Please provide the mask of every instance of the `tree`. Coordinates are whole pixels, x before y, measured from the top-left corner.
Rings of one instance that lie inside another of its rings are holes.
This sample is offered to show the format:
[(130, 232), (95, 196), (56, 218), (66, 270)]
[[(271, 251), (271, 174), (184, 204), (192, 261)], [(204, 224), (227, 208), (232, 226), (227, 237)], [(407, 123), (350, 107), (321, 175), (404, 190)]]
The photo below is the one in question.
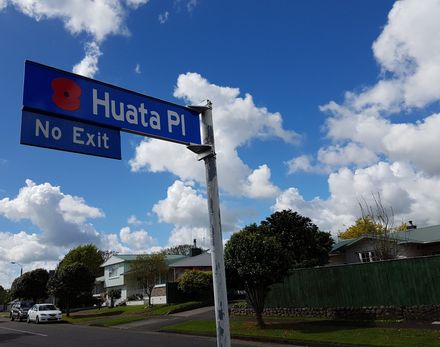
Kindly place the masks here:
[(360, 208), (363, 219), (371, 219), (374, 224), (378, 225), (376, 232), (372, 234), (374, 245), (374, 250), (376, 258), (380, 260), (396, 259), (398, 254), (398, 243), (393, 234), (395, 230), (394, 225), (394, 212), (392, 207), (386, 208), (383, 204), (381, 198), (380, 193), (372, 194), (372, 198), (373, 204), (368, 204), (364, 198), (359, 203)]
[(10, 300), (11, 300), (9, 291), (5, 289), (0, 285), (0, 305), (4, 305), (10, 302)]
[(32, 271), (24, 273), (23, 275), (15, 279), (11, 287), (11, 296), (14, 298), (26, 299), (30, 299), (35, 302), (48, 296), (47, 289), (47, 284), (49, 277), (49, 273), (44, 269), (37, 269)]
[(69, 265), (75, 263), (81, 263), (88, 267), (94, 276), (97, 277), (103, 274), (103, 269), (99, 266), (104, 263), (104, 252), (100, 251), (95, 245), (91, 244), (84, 244), (86, 245), (81, 245), (75, 248), (71, 249), (61, 261), (58, 268), (62, 268)]
[(110, 289), (107, 294), (110, 299), (110, 307), (113, 308), (114, 306), (114, 300), (117, 299), (121, 298), (121, 290), (119, 289)]
[(370, 216), (364, 216), (366, 217), (361, 217), (356, 220), (355, 223), (348, 228), (344, 231), (338, 234), (338, 237), (342, 239), (348, 239), (357, 238), (361, 236), (368, 235), (378, 235), (382, 233), (382, 226), (374, 221)]
[(262, 316), (265, 299), (269, 289), (270, 285), (281, 281), (287, 272), (290, 266), (288, 253), (284, 251), (283, 245), (279, 242), (278, 238), (270, 234), (265, 226), (259, 226), (252, 224), (244, 228), (240, 231), (232, 235), (225, 247), (225, 265), (228, 275), (228, 282), (239, 284), (246, 292), (247, 298), (255, 313), (258, 326), (262, 328), (265, 325)]
[(130, 274), (144, 289), (149, 298), (149, 306), (151, 306), (151, 296), (154, 286), (159, 283), (163, 280), (167, 278), (168, 270), (168, 266), (166, 261), (166, 257), (164, 253), (155, 253), (148, 255), (140, 255), (135, 259), (131, 265)]
[(274, 213), (261, 223), (268, 235), (276, 237), (278, 241), (283, 247), (284, 251), (288, 254), (289, 262), (291, 268), (318, 266), (328, 263), (329, 253), (334, 242), (330, 233), (320, 231), (316, 225), (308, 217), (304, 217), (290, 210), (284, 210), (279, 212)]
[(179, 280), (178, 288), (182, 291), (188, 294), (193, 298), (204, 299), (211, 299), (213, 295), (213, 280), (212, 273), (208, 272), (195, 270), (186, 271)]
[[(163, 252), (168, 255), (180, 255), (191, 256), (192, 249), (196, 248), (192, 245), (188, 244), (182, 244), (184, 245), (179, 245), (167, 248)], [(201, 253), (206, 253), (207, 251), (206, 249), (200, 248)]]
[(53, 295), (62, 298), (66, 306), (66, 310), (67, 316), (69, 316), (71, 304), (77, 298), (83, 295), (91, 295), (94, 286), (95, 278), (94, 274), (90, 271), (88, 267), (82, 263), (76, 262), (75, 263), (58, 268), (55, 273), (50, 279), (48, 283), (48, 290)]

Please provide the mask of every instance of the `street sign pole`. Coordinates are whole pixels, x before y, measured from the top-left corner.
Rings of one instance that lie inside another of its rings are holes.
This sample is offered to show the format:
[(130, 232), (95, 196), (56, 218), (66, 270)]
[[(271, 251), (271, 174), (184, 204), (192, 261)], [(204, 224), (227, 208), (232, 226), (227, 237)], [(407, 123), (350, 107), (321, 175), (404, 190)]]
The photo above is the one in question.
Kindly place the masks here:
[(211, 252), (213, 279), (217, 341), (217, 347), (231, 347), (230, 335), (229, 318), (224, 260), (223, 251), (219, 198), (214, 137), (212, 117), (212, 104), (208, 99), (206, 106), (189, 106), (189, 108), (201, 113), (202, 117), (202, 125), (201, 129), (202, 141), (202, 145), (196, 145), (188, 146), (189, 149), (198, 154), (198, 159), (205, 162), (209, 218), (211, 238)]

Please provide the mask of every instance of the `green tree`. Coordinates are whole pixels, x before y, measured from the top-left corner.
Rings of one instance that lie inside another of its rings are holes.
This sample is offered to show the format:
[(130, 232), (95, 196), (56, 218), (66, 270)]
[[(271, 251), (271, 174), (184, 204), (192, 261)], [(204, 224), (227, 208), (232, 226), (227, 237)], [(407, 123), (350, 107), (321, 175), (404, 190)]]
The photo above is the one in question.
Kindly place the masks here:
[(48, 283), (48, 289), (51, 294), (62, 299), (66, 306), (66, 311), (68, 317), (70, 314), (71, 303), (81, 296), (91, 295), (94, 286), (95, 278), (94, 274), (90, 271), (88, 267), (82, 263), (77, 262), (60, 268), (59, 266), (55, 273), (50, 279)]
[(61, 261), (58, 268), (62, 268), (75, 263), (82, 263), (87, 266), (94, 276), (97, 277), (103, 274), (103, 268), (99, 267), (104, 263), (104, 258), (105, 252), (100, 251), (95, 245), (91, 244), (84, 244), (86, 245), (81, 245), (75, 248), (71, 249)]
[(258, 326), (262, 328), (264, 324), (262, 316), (266, 296), (271, 285), (281, 281), (289, 269), (289, 258), (282, 245), (276, 237), (271, 235), (264, 226), (259, 226), (252, 224), (244, 228), (240, 231), (232, 235), (225, 247), (225, 265), (228, 275), (228, 282), (237, 284), (245, 290), (247, 298), (255, 313)]
[(11, 300), (9, 291), (5, 289), (0, 285), (0, 305), (4, 305), (10, 302)]
[(316, 225), (307, 217), (302, 216), (297, 213), (290, 210), (284, 210), (279, 212), (274, 213), (260, 224), (264, 227), (268, 235), (276, 237), (279, 242), (288, 256), (289, 262), (291, 268), (318, 266), (328, 263), (329, 253), (334, 242), (330, 233), (320, 231)]
[(114, 306), (114, 301), (117, 299), (121, 298), (121, 290), (119, 289), (110, 289), (107, 294), (110, 299), (110, 307), (113, 308)]
[[(179, 245), (167, 248), (168, 249), (163, 250), (163, 252), (167, 255), (181, 255), (190, 256), (192, 251), (195, 247), (193, 245), (187, 244), (182, 244), (184, 245)], [(199, 248), (201, 253), (205, 253), (209, 250), (198, 247), (197, 248), (198, 250)]]
[(49, 273), (44, 269), (37, 269), (32, 271), (24, 273), (23, 275), (15, 279), (11, 287), (11, 296), (14, 298), (26, 299), (30, 299), (36, 302), (47, 297), (47, 284), (49, 277)]
[(164, 253), (155, 253), (148, 255), (140, 255), (132, 262), (130, 270), (130, 276), (134, 277), (137, 282), (143, 287), (145, 292), (149, 298), (149, 306), (151, 306), (151, 296), (154, 286), (162, 281), (167, 279), (168, 270), (168, 266), (166, 261), (166, 257)]
[(373, 219), (369, 216), (364, 216), (366, 217), (361, 217), (356, 220), (354, 224), (349, 227), (344, 231), (338, 234), (338, 237), (342, 239), (351, 239), (366, 235), (377, 235), (382, 234), (382, 227), (379, 223), (375, 223)]
[(193, 298), (198, 298), (204, 300), (211, 299), (213, 295), (213, 280), (212, 273), (208, 272), (195, 270), (186, 271), (179, 280), (178, 288), (184, 292), (188, 294)]

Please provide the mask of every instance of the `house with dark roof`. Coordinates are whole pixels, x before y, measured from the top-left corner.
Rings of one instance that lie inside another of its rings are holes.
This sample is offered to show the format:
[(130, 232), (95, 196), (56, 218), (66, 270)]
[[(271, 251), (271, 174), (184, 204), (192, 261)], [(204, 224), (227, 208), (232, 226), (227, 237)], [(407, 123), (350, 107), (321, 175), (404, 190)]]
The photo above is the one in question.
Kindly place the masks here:
[[(125, 302), (130, 298), (136, 295), (144, 296), (144, 289), (139, 287), (139, 285), (132, 276), (128, 276), (132, 262), (137, 258), (138, 254), (116, 254), (112, 256), (100, 266), (104, 268), (104, 275), (95, 279), (95, 296), (104, 296), (107, 291), (112, 289), (121, 290), (121, 299), (116, 300), (115, 304)], [(166, 303), (165, 285), (169, 278), (163, 278), (155, 287), (152, 294), (152, 304)], [(166, 260), (169, 266), (178, 261), (189, 257), (182, 255), (167, 255)]]
[[(386, 238), (386, 242), (392, 243), (396, 248), (397, 258), (408, 258), (435, 255), (440, 254), (440, 225), (420, 228), (412, 228), (405, 231), (396, 232), (392, 233)], [(333, 265), (370, 262), (378, 260), (376, 252), (376, 246), (380, 236), (368, 235), (364, 235), (353, 239), (342, 240), (334, 245), (330, 253), (329, 265)], [(380, 242), (384, 242), (383, 237)]]
[(187, 271), (193, 270), (204, 271), (212, 271), (212, 265), (211, 254), (207, 253), (202, 253), (202, 254), (195, 256), (182, 259), (177, 261), (170, 265), (170, 271), (172, 275), (172, 279), (174, 282), (178, 281), (181, 276)]

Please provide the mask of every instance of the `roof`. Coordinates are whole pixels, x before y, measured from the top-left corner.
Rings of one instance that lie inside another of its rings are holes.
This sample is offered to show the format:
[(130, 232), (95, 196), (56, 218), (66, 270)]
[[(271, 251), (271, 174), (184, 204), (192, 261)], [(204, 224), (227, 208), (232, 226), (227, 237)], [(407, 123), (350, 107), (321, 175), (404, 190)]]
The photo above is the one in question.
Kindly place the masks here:
[(189, 257), (176, 262), (171, 265), (171, 267), (175, 268), (180, 267), (212, 267), (211, 256), (211, 254), (207, 253), (203, 253), (201, 254), (193, 257)]
[[(440, 242), (440, 225), (434, 225), (436, 226), (422, 227), (424, 228), (411, 229), (404, 231), (391, 233), (389, 238), (397, 240), (399, 244), (406, 243), (415, 243), (424, 244), (431, 243)], [(332, 249), (329, 253), (336, 253), (343, 250), (343, 249), (352, 245), (361, 240), (369, 238), (375, 238), (378, 236), (368, 235), (364, 235), (357, 238), (343, 240), (333, 245)]]
[[(145, 254), (114, 254), (105, 262), (100, 266), (103, 267), (115, 264), (134, 261), (137, 257), (143, 255), (147, 255)], [(169, 265), (170, 265), (184, 258), (188, 257), (184, 255), (166, 255), (166, 260), (168, 264)]]

